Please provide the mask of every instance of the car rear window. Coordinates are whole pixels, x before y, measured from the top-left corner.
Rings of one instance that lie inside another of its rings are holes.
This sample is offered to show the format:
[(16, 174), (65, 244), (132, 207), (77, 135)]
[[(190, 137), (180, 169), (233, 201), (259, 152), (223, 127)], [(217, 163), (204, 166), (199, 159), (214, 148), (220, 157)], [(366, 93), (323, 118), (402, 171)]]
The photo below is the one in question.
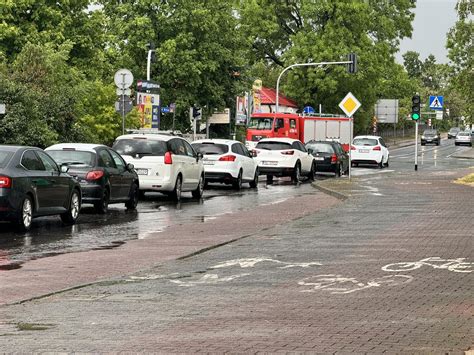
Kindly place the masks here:
[(122, 155), (141, 156), (145, 155), (156, 156), (164, 156), (168, 149), (167, 142), (163, 141), (156, 140), (142, 139), (120, 139), (114, 143), (113, 148), (117, 152)]
[(1, 151), (0, 149), (0, 168), (5, 168), (13, 154), (13, 152), (9, 151)]
[(355, 140), (354, 138), (353, 144), (359, 146), (374, 146), (378, 145), (378, 143), (377, 139), (367, 138), (356, 138)]
[(47, 153), (55, 160), (58, 165), (64, 165), (62, 164), (71, 165), (80, 165), (95, 166), (95, 153), (87, 151), (72, 150), (66, 149), (64, 150), (47, 150)]
[(219, 155), (224, 154), (228, 152), (228, 145), (224, 144), (220, 144), (212, 143), (208, 142), (210, 143), (196, 143), (192, 144), (192, 145), (196, 151), (201, 153), (205, 155)]
[(309, 143), (311, 144), (307, 144), (306, 147), (307, 149), (311, 149), (316, 153), (334, 153), (333, 146), (332, 148), (331, 144), (319, 143)]
[(437, 134), (437, 131), (435, 130), (425, 130), (423, 134), (424, 135), (433, 135)]
[(290, 143), (274, 141), (267, 141), (263, 142), (259, 142), (256, 146), (257, 149), (270, 150), (282, 150), (293, 149), (292, 145)]
[(468, 136), (471, 134), (468, 132), (460, 132), (459, 131), (458, 136)]

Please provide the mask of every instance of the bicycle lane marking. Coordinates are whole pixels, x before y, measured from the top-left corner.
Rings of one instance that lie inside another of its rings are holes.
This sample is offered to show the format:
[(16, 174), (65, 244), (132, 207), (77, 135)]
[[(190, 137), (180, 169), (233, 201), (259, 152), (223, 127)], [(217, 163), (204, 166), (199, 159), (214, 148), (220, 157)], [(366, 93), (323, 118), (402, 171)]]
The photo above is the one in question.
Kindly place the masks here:
[(348, 294), (374, 287), (389, 286), (397, 286), (411, 282), (414, 278), (412, 276), (404, 275), (392, 275), (375, 278), (370, 280), (365, 283), (358, 280), (357, 279), (336, 274), (328, 274), (324, 275), (316, 275), (305, 278), (298, 282), (299, 286), (311, 287), (308, 289), (300, 290), (300, 292), (316, 292), (321, 290), (329, 292), (332, 294)]
[(435, 269), (446, 269), (449, 271), (463, 273), (471, 273), (474, 263), (465, 261), (467, 258), (443, 259), (439, 257), (427, 257), (429, 258), (422, 259), (418, 261), (401, 262), (384, 265), (381, 269), (384, 271), (391, 272), (402, 272), (409, 271), (421, 268), (423, 266), (429, 266)]

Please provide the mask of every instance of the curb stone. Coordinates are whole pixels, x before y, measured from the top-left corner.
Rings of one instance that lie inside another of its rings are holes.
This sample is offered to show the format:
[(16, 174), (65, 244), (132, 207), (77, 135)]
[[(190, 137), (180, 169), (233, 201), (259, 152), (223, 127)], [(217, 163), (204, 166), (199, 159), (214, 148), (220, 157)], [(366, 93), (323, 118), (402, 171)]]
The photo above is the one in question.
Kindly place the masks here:
[(346, 200), (349, 196), (346, 195), (339, 192), (322, 186), (315, 182), (312, 182), (311, 185), (315, 188), (325, 193), (342, 201)]

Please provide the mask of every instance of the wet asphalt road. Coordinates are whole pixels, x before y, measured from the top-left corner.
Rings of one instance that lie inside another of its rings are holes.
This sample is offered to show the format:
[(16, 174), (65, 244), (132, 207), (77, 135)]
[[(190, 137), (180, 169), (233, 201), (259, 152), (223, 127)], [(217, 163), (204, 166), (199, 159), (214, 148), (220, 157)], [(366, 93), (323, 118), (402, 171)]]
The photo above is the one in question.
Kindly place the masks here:
[[(126, 211), (123, 204), (111, 205), (108, 215), (96, 215), (90, 205), (84, 206), (77, 224), (70, 227), (63, 226), (57, 217), (42, 218), (35, 220), (31, 231), (27, 233), (17, 233), (9, 224), (0, 224), (0, 269), (7, 270), (29, 260), (60, 254), (90, 250), (115, 248), (128, 240), (146, 238), (149, 233), (166, 230), (171, 225), (201, 223), (225, 213), (230, 213), (282, 202), (287, 199), (312, 193), (313, 189), (307, 180), (296, 186), (287, 179), (279, 179), (272, 185), (261, 182), (258, 189), (250, 189), (246, 183), (241, 191), (235, 191), (229, 186), (216, 184), (207, 189), (202, 200), (198, 201), (191, 199), (190, 194), (184, 194), (183, 200), (178, 204), (160, 194), (148, 194), (145, 199), (140, 201), (137, 211)], [(443, 140), (441, 146), (429, 146), (419, 147), (418, 169), (446, 169), (472, 166), (472, 161), (452, 158), (452, 154), (471, 148), (467, 147), (456, 147), (453, 140)], [(354, 177), (375, 176), (414, 169), (414, 146), (391, 149), (390, 167), (383, 169), (368, 166), (351, 169)], [(332, 174), (321, 174), (318, 179), (332, 178)]]

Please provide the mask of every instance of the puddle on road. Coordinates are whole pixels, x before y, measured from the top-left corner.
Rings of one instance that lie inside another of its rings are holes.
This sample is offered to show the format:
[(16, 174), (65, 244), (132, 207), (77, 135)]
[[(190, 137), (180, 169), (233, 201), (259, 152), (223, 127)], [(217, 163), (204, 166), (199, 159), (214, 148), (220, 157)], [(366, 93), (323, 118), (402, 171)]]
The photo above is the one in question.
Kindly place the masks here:
[(22, 267), (22, 263), (18, 263), (14, 262), (13, 263), (5, 264), (1, 264), (0, 267), (0, 271), (7, 271), (11, 270), (20, 269)]

